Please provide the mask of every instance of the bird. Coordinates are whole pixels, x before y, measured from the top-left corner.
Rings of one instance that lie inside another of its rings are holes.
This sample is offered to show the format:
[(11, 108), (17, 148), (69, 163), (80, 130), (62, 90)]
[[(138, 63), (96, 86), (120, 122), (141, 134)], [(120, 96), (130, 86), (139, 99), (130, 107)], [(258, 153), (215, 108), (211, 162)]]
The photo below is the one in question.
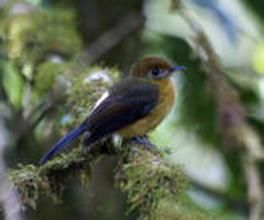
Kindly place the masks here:
[(86, 147), (110, 135), (117, 134), (125, 139), (133, 139), (139, 142), (146, 142), (144, 137), (151, 131), (163, 120), (173, 107), (175, 100), (175, 86), (172, 77), (172, 73), (184, 71), (187, 67), (178, 65), (174, 65), (162, 58), (154, 56), (147, 56), (138, 60), (133, 64), (127, 77), (124, 78), (115, 84), (107, 91), (102, 95), (84, 121), (64, 136), (54, 145), (48, 151), (39, 161), (41, 166), (57, 155), (63, 150), (68, 147), (73, 140), (84, 134), (83, 143)]

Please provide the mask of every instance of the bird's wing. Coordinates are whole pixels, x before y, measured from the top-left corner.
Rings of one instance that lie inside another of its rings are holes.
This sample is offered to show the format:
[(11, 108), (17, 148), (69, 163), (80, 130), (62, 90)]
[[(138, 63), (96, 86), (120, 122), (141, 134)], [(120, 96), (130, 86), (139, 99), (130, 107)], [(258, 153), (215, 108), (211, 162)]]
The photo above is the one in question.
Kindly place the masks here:
[(90, 135), (86, 141), (86, 144), (89, 144), (101, 138), (117, 131), (120, 129), (129, 125), (149, 114), (156, 105), (158, 101), (158, 87), (154, 84), (141, 80), (132, 79), (128, 79), (116, 85), (110, 90), (109, 94), (92, 112), (89, 117), (85, 120), (86, 130), (88, 130)]

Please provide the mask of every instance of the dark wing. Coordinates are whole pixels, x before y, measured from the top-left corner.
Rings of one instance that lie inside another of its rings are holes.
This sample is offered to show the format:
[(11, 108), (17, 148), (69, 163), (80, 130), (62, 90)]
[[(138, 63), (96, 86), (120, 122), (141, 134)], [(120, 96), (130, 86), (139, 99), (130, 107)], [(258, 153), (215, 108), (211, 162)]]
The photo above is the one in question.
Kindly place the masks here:
[(45, 163), (52, 158), (58, 154), (63, 150), (68, 147), (70, 143), (78, 137), (85, 132), (86, 127), (81, 125), (73, 129), (60, 139), (56, 144), (51, 147), (45, 155), (43, 155), (39, 162), (40, 166), (41, 165)]
[(98, 106), (84, 122), (86, 129), (90, 134), (85, 141), (87, 145), (98, 140), (99, 139), (117, 131), (120, 129), (125, 127), (142, 118), (151, 112), (157, 103), (158, 99), (158, 88), (155, 84), (149, 83), (144, 80), (138, 79), (128, 79), (123, 81), (120, 83), (115, 85), (110, 92), (109, 96)]

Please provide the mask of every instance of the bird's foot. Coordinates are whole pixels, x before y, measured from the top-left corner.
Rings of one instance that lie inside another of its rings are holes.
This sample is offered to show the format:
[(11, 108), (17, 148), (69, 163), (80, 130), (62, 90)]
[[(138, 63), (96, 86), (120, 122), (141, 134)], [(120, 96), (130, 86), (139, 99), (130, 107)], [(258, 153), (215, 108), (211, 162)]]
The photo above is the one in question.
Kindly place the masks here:
[(151, 143), (148, 137), (144, 135), (145, 136), (136, 136), (131, 139), (131, 142), (135, 144), (148, 145), (152, 147), (155, 147), (155, 145)]
[(156, 154), (157, 153), (159, 152), (157, 148), (157, 146), (152, 143), (151, 142), (148, 137), (147, 135), (142, 135), (144, 136), (136, 136), (130, 139), (132, 140), (130, 141), (132, 144), (136, 144), (143, 145), (145, 149), (146, 149)]

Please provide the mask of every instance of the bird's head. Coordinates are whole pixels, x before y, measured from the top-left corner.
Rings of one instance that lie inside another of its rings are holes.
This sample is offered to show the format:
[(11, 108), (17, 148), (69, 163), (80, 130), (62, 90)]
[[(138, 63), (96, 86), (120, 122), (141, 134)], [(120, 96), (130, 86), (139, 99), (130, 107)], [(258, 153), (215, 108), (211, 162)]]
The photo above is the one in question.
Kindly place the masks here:
[(130, 74), (135, 77), (139, 77), (147, 79), (156, 81), (157, 80), (161, 80), (168, 79), (171, 75), (173, 73), (178, 71), (182, 71), (186, 69), (184, 66), (173, 65), (171, 64), (167, 61), (161, 58), (155, 57), (145, 57), (136, 62), (132, 67), (131, 72)]

